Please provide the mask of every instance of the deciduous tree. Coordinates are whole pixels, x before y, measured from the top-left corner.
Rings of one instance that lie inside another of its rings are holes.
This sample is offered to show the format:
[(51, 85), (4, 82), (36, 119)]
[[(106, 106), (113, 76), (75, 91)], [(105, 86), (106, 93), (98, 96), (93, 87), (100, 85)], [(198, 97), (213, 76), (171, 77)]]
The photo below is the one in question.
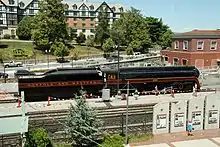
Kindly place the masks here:
[(64, 15), (65, 6), (62, 2), (62, 0), (42, 0), (44, 1), (39, 1), (39, 6), (40, 8), (34, 20), (34, 28), (32, 37), (35, 42), (36, 46), (40, 49), (46, 50), (44, 49), (50, 49), (51, 45), (57, 40), (62, 41), (65, 45), (65, 40), (68, 40), (69, 38), (68, 29), (67, 27), (65, 13)]
[(16, 34), (20, 40), (30, 40), (32, 35), (32, 28), (33, 22), (33, 18), (29, 16), (25, 16), (19, 23), (16, 31)]
[(69, 55), (69, 52), (70, 54), (68, 47), (67, 49), (67, 45), (66, 47), (65, 44), (63, 42), (57, 41), (53, 43), (51, 47), (51, 49), (54, 53), (56, 56), (64, 58), (64, 57)]
[(99, 12), (98, 19), (98, 24), (96, 28), (95, 35), (95, 41), (96, 43), (101, 45), (102, 46), (105, 41), (105, 40), (109, 38), (109, 21), (108, 17), (107, 8), (105, 8), (101, 7)]
[(108, 38), (105, 42), (102, 47), (104, 52), (107, 53), (112, 52), (115, 45), (114, 41), (110, 38)]

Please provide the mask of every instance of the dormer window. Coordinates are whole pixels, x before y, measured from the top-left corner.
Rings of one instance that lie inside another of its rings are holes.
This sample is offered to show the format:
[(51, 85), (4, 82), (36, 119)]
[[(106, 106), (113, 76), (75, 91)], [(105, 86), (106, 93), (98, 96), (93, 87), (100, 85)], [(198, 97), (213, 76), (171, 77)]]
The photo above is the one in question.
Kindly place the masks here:
[(124, 11), (123, 7), (121, 7), (119, 8), (120, 12), (123, 12)]
[(26, 5), (22, 2), (20, 2), (19, 5), (20, 7), (24, 7)]
[(112, 10), (115, 11), (116, 11), (116, 9), (113, 5)]
[(67, 11), (69, 9), (69, 5), (67, 4), (66, 3), (64, 7)]
[(73, 9), (77, 9), (77, 5), (75, 3), (73, 6)]
[(9, 3), (10, 5), (14, 5), (15, 1), (13, 0), (9, 0)]
[(86, 10), (86, 7), (84, 6), (82, 6), (82, 10)]
[(94, 6), (92, 4), (90, 7), (90, 10), (94, 10)]

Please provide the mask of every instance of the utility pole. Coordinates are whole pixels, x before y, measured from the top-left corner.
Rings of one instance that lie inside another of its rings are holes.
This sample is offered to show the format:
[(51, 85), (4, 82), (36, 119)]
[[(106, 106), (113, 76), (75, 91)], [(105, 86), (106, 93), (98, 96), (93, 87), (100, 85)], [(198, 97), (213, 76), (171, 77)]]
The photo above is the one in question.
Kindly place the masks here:
[(120, 75), (120, 59), (119, 58), (120, 54), (120, 50), (119, 46), (117, 46), (118, 52), (118, 68), (117, 77), (118, 75), (117, 84), (117, 94), (119, 91), (120, 85), (119, 87), (120, 83), (119, 85)]
[(128, 113), (129, 99), (129, 85), (130, 85), (128, 80), (127, 87), (127, 96), (126, 101), (127, 99), (126, 108), (126, 143), (125, 143), (127, 146), (128, 142)]
[[(22, 125), (22, 131), (23, 129), (25, 126), (24, 127), (25, 123), (25, 118), (26, 120), (25, 113), (25, 108), (24, 95), (24, 91), (22, 91), (21, 94), (21, 101), (22, 115), (22, 120), (23, 118)], [(22, 147), (26, 146), (25, 145), (25, 141), (26, 141), (25, 137), (25, 133), (23, 132), (21, 132), (22, 143)]]

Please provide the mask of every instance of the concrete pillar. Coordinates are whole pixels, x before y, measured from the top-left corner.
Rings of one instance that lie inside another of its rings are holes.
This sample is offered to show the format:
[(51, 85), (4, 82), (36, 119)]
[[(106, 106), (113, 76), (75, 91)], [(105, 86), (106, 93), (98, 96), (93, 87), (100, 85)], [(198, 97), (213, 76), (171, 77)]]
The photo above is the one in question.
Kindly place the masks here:
[(170, 131), (171, 133), (178, 132), (184, 132), (186, 129), (187, 108), (187, 100), (182, 100), (176, 103), (171, 103), (171, 122)]
[(169, 102), (161, 102), (163, 103), (159, 103), (154, 106), (153, 111), (153, 134), (158, 134), (169, 133)]

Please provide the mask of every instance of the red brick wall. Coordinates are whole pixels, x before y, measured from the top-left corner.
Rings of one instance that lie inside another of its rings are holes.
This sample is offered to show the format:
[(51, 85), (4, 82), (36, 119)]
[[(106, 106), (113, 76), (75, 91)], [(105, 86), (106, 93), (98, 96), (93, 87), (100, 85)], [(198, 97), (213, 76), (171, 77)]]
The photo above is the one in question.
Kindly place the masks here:
[(220, 52), (186, 52), (176, 51), (162, 50), (161, 53), (162, 56), (167, 56), (169, 58), (168, 61), (169, 63), (173, 64), (174, 57), (179, 59), (178, 64), (181, 65), (182, 65), (182, 61), (183, 59), (187, 59), (188, 61), (188, 65), (198, 66), (196, 67), (201, 68), (203, 68), (208, 66), (212, 66), (216, 65), (216, 62), (219, 58), (220, 60)]
[[(204, 41), (204, 45), (203, 52), (220, 52), (220, 39), (192, 39), (192, 47), (193, 51), (192, 49), (193, 52), (200, 51), (202, 50), (197, 50), (197, 41), (202, 40)], [(210, 50), (211, 46), (211, 42), (212, 40), (216, 40), (217, 42), (217, 49), (215, 50)]]
[[(175, 39), (174, 41), (173, 39), (172, 46), (172, 50), (178, 51), (182, 51), (186, 52), (191, 51), (192, 46), (190, 45), (192, 45), (191, 40), (192, 39)], [(183, 41), (186, 41), (184, 40), (188, 41), (188, 50), (183, 50)], [(176, 41), (179, 41), (179, 49), (175, 49), (175, 45), (174, 45)]]

